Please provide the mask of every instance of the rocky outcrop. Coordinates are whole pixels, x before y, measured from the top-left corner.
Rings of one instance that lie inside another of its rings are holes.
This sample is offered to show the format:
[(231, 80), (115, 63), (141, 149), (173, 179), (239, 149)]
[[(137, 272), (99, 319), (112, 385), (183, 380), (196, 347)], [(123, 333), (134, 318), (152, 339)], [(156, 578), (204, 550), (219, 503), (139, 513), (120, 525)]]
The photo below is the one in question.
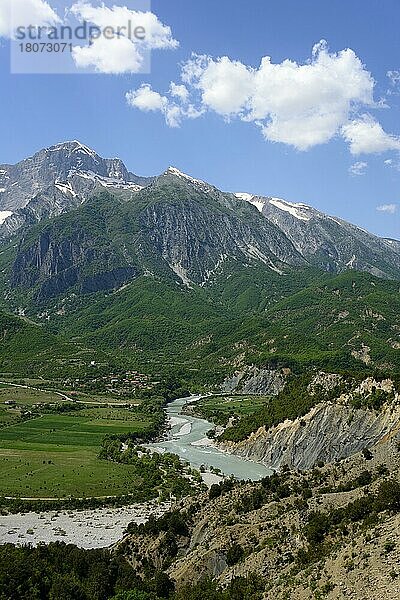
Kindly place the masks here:
[[(399, 395), (394, 393), (393, 383), (389, 380), (378, 382), (369, 377), (350, 393), (343, 394), (336, 401), (319, 403), (304, 416), (295, 420), (288, 420), (268, 429), (261, 427), (248, 438), (239, 442), (221, 442), (220, 447), (231, 453), (262, 463), (274, 469), (287, 465), (292, 468), (307, 469), (321, 461), (330, 463), (350, 456), (396, 434), (400, 429), (400, 416)], [(373, 390), (380, 390), (393, 398), (392, 402), (383, 406), (382, 410), (371, 410), (364, 408), (356, 408), (351, 405), (353, 399), (371, 394)]]
[(400, 425), (400, 409), (388, 410), (378, 414), (371, 411), (349, 408), (339, 404), (330, 403), (317, 405), (305, 416), (294, 421), (287, 421), (267, 430), (263, 427), (242, 442), (225, 442), (221, 445), (225, 450), (243, 457), (263, 463), (271, 468), (278, 469), (284, 465), (300, 469), (308, 469), (318, 462), (333, 462), (347, 457), (365, 448), (371, 447), (385, 436), (397, 431)]
[(243, 370), (237, 371), (231, 376), (225, 379), (220, 390), (224, 393), (234, 393), (264, 395), (276, 395), (283, 390), (287, 377), (290, 373), (290, 369), (262, 369), (255, 367), (250, 367)]
[(150, 252), (163, 260), (181, 281), (188, 285), (192, 283), (203, 285), (210, 283), (226, 264), (262, 264), (268, 269), (279, 273), (286, 265), (300, 265), (305, 263), (279, 229), (252, 211), (250, 207), (228, 194), (224, 194), (217, 189), (184, 177), (174, 170), (169, 169), (153, 183), (139, 193), (138, 199), (147, 201), (149, 205), (140, 216), (139, 225), (141, 230), (145, 232), (145, 246)]
[(4, 222), (0, 221), (0, 241), (8, 239), (22, 228), (73, 210), (83, 204), (100, 189), (106, 189), (127, 200), (134, 198), (143, 203), (144, 196), (136, 197), (144, 187), (150, 193), (145, 196), (152, 210), (143, 213), (141, 225), (147, 229), (147, 243), (157, 252), (180, 279), (187, 283), (205, 284), (211, 282), (222, 264), (232, 261), (258, 262), (280, 274), (287, 265), (311, 265), (327, 271), (339, 272), (351, 269), (364, 270), (381, 277), (396, 278), (400, 272), (399, 241), (381, 239), (342, 220), (328, 216), (309, 206), (291, 203), (274, 198), (222, 192), (210, 184), (193, 178), (172, 167), (158, 177), (142, 178), (128, 171), (119, 158), (105, 159), (77, 140), (51, 146), (14, 165), (0, 165), (0, 217), (3, 213)]
[(15, 165), (0, 165), (0, 210), (10, 213), (0, 225), (0, 240), (6, 240), (24, 227), (28, 227), (45, 219), (56, 217), (77, 208), (97, 191), (106, 188), (129, 197), (151, 182), (153, 178), (143, 178), (130, 173), (119, 158), (104, 159), (91, 149), (77, 141), (61, 143), (43, 150)]
[[(250, 197), (249, 201), (257, 205), (266, 219), (278, 226), (289, 238), (298, 252), (309, 262), (328, 271), (335, 272), (353, 269), (366, 271), (379, 277), (396, 277), (400, 267), (399, 242), (395, 241), (391, 243), (341, 219), (327, 215), (311, 207), (301, 203), (292, 203), (275, 198)], [(391, 251), (390, 259), (387, 251), (389, 247)]]
[[(152, 534), (140, 529), (117, 545), (117, 550), (139, 569), (164, 567), (184, 597), (184, 586), (196, 584), (209, 576), (225, 589), (236, 578), (257, 575), (261, 598), (279, 600), (312, 600), (318, 597), (336, 600), (345, 598), (395, 600), (399, 598), (398, 568), (400, 556), (398, 541), (400, 526), (398, 502), (393, 498), (397, 510), (384, 510), (399, 487), (392, 480), (398, 480), (400, 471), (400, 456), (397, 437), (373, 448), (373, 457), (367, 460), (361, 452), (338, 465), (328, 465), (306, 472), (286, 471), (263, 482), (222, 486), (214, 494), (204, 493), (181, 500), (176, 507), (187, 525), (188, 532), (185, 539), (174, 536), (178, 543), (173, 557), (167, 552), (171, 545), (171, 534)], [(370, 500), (378, 496), (382, 504), (379, 519), (363, 519)], [(231, 596), (246, 599), (252, 597), (249, 586)], [(332, 519), (332, 514), (338, 510), (344, 511)], [(239, 550), (235, 557), (230, 550)], [(338, 516), (341, 526), (337, 527)]]
[[(48, 230), (42, 233), (39, 238), (32, 246), (25, 248), (21, 245), (21, 249), (13, 266), (12, 277), (12, 285), (28, 288), (37, 288), (36, 297), (38, 301), (53, 298), (67, 291), (76, 286), (78, 291), (83, 294), (118, 288), (126, 282), (132, 280), (140, 274), (138, 268), (130, 264), (122, 257), (115, 256), (110, 245), (105, 244), (101, 245), (87, 233), (83, 231), (78, 231), (74, 234), (59, 241), (54, 231)], [(101, 266), (97, 273), (92, 271), (94, 263)], [(118, 258), (120, 264), (116, 263)]]
[[(40, 285), (39, 298), (52, 298), (79, 284), (84, 292), (88, 286), (94, 290), (109, 289), (109, 284), (100, 286), (95, 283), (110, 279), (109, 272), (121, 273), (121, 269), (131, 269), (122, 277), (113, 277), (117, 286), (133, 279), (138, 271), (190, 286), (195, 283), (201, 285), (208, 283), (225, 261), (247, 266), (264, 264), (267, 269), (275, 272), (285, 264), (299, 265), (303, 261), (281, 232), (245, 205), (246, 218), (242, 219), (240, 201), (211, 188), (206, 190), (168, 171), (130, 198), (111, 195), (103, 190), (67, 216), (59, 216), (32, 233), (28, 232), (20, 242), (11, 280), (11, 285), (26, 288)], [(82, 283), (87, 273), (92, 279), (92, 285)]]
[(101, 157), (94, 151), (77, 141), (72, 141), (55, 145), (37, 152), (35, 155), (20, 162), (15, 165), (0, 165), (0, 210), (9, 210), (14, 212), (25, 207), (36, 196), (51, 186), (58, 184), (63, 187), (66, 196), (74, 194), (75, 190), (71, 190), (69, 183), (75, 176), (88, 180), (99, 178), (110, 185), (114, 182), (116, 189), (118, 184), (131, 183), (139, 186), (147, 184), (151, 179), (141, 178), (129, 172), (122, 161), (118, 158), (106, 159)]

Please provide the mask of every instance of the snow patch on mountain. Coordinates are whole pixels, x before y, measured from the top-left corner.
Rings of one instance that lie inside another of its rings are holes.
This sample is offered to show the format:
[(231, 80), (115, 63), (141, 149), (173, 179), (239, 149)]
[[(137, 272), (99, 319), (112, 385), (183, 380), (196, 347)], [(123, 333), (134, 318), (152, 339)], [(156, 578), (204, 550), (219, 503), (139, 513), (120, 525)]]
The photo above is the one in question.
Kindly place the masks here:
[(253, 200), (254, 196), (254, 195), (248, 193), (244, 193), (243, 192), (239, 193), (235, 193), (235, 196), (240, 199), (250, 202)]
[(262, 212), (266, 202), (266, 200), (256, 196), (246, 193), (240, 192), (242, 193), (235, 193), (235, 196), (240, 199), (245, 201), (255, 206), (259, 211), (260, 212)]
[(10, 211), (0, 211), (0, 225), (4, 223), (6, 219), (12, 215), (13, 213)]
[(262, 213), (265, 206), (268, 203), (283, 211), (287, 212), (297, 219), (304, 221), (310, 221), (311, 215), (307, 214), (311, 209), (308, 205), (301, 203), (293, 203), (274, 197), (262, 197), (243, 192), (233, 194), (238, 198), (247, 202), (253, 205)]
[(300, 203), (291, 203), (278, 198), (270, 198), (269, 203), (283, 211), (287, 212), (293, 216), (297, 219), (305, 221), (310, 221), (310, 216), (305, 215), (303, 211), (310, 210), (310, 207), (304, 204)]
[(54, 152), (62, 150), (71, 149), (71, 153), (79, 153), (84, 154), (98, 161), (98, 157), (97, 153), (85, 145), (76, 140), (59, 144), (46, 149), (50, 152)]
[(191, 182), (191, 183), (198, 184), (204, 184), (205, 182), (201, 180), (196, 179), (182, 172), (178, 169), (176, 167), (170, 166), (165, 173), (166, 174), (171, 174), (184, 179)]
[(74, 191), (70, 182), (66, 183), (56, 182), (55, 187), (61, 191), (63, 193), (68, 195), (69, 194), (76, 198), (77, 194), (75, 191)]
[(79, 177), (93, 181), (98, 183), (104, 187), (109, 188), (129, 190), (136, 191), (140, 191), (144, 187), (139, 185), (132, 182), (128, 182), (114, 177), (104, 177), (97, 174), (92, 171), (79, 171), (71, 170), (68, 176), (70, 177), (75, 175)]
[(400, 240), (393, 239), (389, 238), (383, 238), (384, 243), (385, 243), (390, 246), (400, 246)]

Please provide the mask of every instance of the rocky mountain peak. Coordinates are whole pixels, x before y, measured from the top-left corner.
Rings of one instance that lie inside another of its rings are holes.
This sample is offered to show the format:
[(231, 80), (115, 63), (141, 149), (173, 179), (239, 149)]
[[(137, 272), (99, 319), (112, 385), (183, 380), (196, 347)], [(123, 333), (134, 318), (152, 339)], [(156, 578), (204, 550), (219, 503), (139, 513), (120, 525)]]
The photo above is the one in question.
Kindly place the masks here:
[(63, 151), (71, 153), (81, 153), (86, 154), (93, 157), (99, 157), (97, 153), (93, 150), (84, 144), (77, 140), (73, 140), (71, 141), (66, 141), (49, 147), (44, 150), (46, 152)]
[(263, 214), (265, 207), (272, 206), (291, 215), (293, 217), (305, 221), (309, 221), (313, 214), (314, 213), (318, 212), (307, 204), (290, 202), (281, 198), (273, 197), (265, 197), (242, 192), (234, 194), (236, 197), (253, 205)]
[(162, 173), (159, 177), (155, 178), (158, 181), (162, 183), (166, 181), (173, 184), (177, 185), (181, 184), (189, 186), (190, 189), (194, 189), (200, 192), (207, 193), (212, 192), (223, 193), (214, 186), (202, 180), (193, 177), (173, 166), (169, 166), (167, 170)]
[(303, 203), (290, 202), (278, 197), (256, 195), (244, 192), (233, 194), (225, 192), (172, 166), (156, 178), (141, 178), (128, 171), (122, 160), (117, 158), (105, 159), (80, 141), (74, 140), (50, 146), (15, 165), (0, 165), (0, 240), (9, 238), (23, 228), (76, 209), (103, 188), (124, 196), (128, 201), (144, 187), (148, 188), (142, 199), (150, 207), (156, 201), (157, 207), (145, 211), (140, 217), (140, 224), (148, 221), (147, 226), (153, 233), (151, 244), (156, 246), (170, 267), (182, 280), (203, 283), (208, 281), (221, 261), (230, 260), (258, 261), (280, 273), (284, 265), (307, 264), (325, 271), (339, 272), (351, 269), (367, 271), (380, 277), (397, 278), (400, 271), (400, 241), (381, 239), (341, 219), (327, 215)]
[(164, 175), (170, 175), (184, 179), (193, 183), (204, 183), (203, 181), (196, 179), (181, 171), (177, 168), (173, 166), (169, 166), (167, 170), (164, 173)]
[(0, 169), (0, 238), (10, 237), (23, 226), (30, 225), (45, 218), (51, 218), (78, 206), (92, 195), (98, 187), (119, 190), (125, 190), (130, 193), (138, 191), (152, 180), (139, 177), (129, 172), (120, 158), (103, 158), (88, 146), (76, 140), (56, 144), (39, 151), (32, 156), (14, 165), (2, 165)]

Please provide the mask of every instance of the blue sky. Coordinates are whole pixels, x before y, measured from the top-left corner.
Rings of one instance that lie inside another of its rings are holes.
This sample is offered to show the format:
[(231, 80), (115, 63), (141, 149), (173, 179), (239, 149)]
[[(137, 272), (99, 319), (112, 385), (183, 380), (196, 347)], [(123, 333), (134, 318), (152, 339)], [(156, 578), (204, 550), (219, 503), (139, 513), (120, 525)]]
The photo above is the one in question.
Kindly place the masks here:
[[(375, 101), (384, 100), (384, 106), (363, 106), (351, 120), (367, 113), (389, 134), (400, 137), (400, 87), (388, 79), (387, 72), (400, 70), (400, 6), (398, 1), (353, 0), (329, 2), (310, 0), (247, 0), (152, 0), (152, 10), (163, 24), (170, 26), (173, 38), (179, 42), (179, 48), (153, 51), (151, 74), (41, 75), (10, 75), (9, 40), (0, 41), (0, 163), (13, 163), (42, 148), (64, 140), (78, 139), (104, 156), (120, 156), (132, 172), (143, 175), (158, 174), (172, 164), (197, 178), (204, 179), (225, 190), (250, 192), (281, 197), (294, 202), (304, 202), (331, 214), (340, 216), (380, 235), (400, 238), (400, 157), (397, 137), (391, 137), (385, 151), (377, 153), (371, 145), (371, 151), (352, 154), (344, 135), (334, 135), (327, 141), (302, 150), (290, 143), (273, 142), (263, 136), (261, 128), (237, 114), (228, 118), (213, 108), (195, 105), (201, 116), (181, 119), (178, 127), (168, 127), (160, 110), (143, 111), (128, 105), (125, 98), (126, 93), (148, 83), (157, 94), (166, 99), (171, 80), (180, 84), (180, 64), (187, 63), (192, 53), (208, 56), (213, 66), (222, 55), (241, 63), (247, 70), (258, 69), (262, 57), (270, 55), (272, 63), (281, 64), (286, 58), (301, 65), (311, 60), (312, 47), (323, 38), (329, 46), (328, 57), (350, 47), (375, 82), (373, 93)], [(133, 2), (104, 2), (108, 6), (119, 4), (132, 8)], [(348, 170), (357, 163), (355, 170), (364, 174), (358, 176)], [(386, 206), (386, 210), (376, 210), (376, 206)]]

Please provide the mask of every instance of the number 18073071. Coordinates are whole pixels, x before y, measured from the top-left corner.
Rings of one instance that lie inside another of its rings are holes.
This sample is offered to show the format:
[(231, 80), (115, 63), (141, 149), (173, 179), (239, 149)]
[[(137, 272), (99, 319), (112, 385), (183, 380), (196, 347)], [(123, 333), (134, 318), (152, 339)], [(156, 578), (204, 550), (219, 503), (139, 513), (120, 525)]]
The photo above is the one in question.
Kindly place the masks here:
[(35, 42), (33, 43), (25, 42), (19, 44), (20, 51), (24, 53), (57, 53), (72, 52), (73, 47), (72, 43), (63, 43)]

